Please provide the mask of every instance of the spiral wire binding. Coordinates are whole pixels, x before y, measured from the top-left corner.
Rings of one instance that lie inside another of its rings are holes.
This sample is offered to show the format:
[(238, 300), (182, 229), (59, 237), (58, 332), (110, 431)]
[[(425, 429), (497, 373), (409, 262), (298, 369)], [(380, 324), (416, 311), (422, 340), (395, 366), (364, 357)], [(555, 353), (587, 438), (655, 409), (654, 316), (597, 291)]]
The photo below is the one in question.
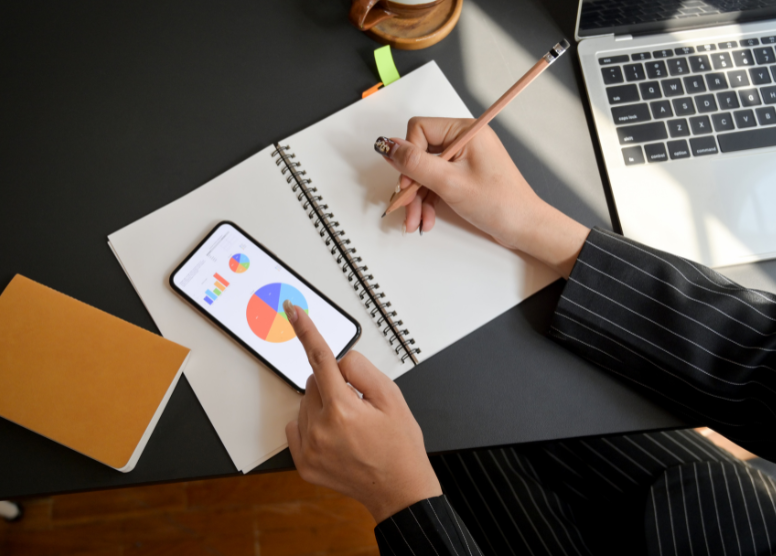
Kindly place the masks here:
[(289, 185), (293, 184), (292, 189), (311, 221), (343, 272), (357, 293), (370, 315), (403, 363), (409, 358), (416, 366), (418, 362), (416, 355), (421, 353), (420, 349), (414, 346), (415, 340), (411, 338), (407, 329), (403, 327), (403, 321), (394, 319), (397, 315), (396, 311), (391, 309), (391, 302), (386, 300), (385, 292), (377, 291), (380, 287), (374, 280), (374, 276), (368, 273), (368, 268), (363, 262), (343, 230), (338, 229), (340, 225), (326, 204), (322, 204), (322, 196), (317, 194), (317, 187), (309, 187), (313, 180), (306, 178), (306, 171), (300, 169), (301, 163), (294, 160), (296, 155), (289, 152), (290, 146), (282, 146), (276, 143), (272, 154), (277, 166), (283, 165), (281, 171)]

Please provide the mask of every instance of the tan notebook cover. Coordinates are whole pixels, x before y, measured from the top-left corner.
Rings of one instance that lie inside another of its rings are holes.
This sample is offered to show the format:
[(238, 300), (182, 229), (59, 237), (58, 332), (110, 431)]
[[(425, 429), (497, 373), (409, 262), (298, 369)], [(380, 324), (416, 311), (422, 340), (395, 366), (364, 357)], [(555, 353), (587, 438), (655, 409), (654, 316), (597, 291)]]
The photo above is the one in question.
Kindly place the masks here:
[(0, 297), (0, 416), (117, 469), (125, 468), (143, 439), (143, 446), (150, 435), (149, 426), (158, 419), (160, 404), (170, 398), (168, 393), (189, 353), (188, 349), (17, 274)]

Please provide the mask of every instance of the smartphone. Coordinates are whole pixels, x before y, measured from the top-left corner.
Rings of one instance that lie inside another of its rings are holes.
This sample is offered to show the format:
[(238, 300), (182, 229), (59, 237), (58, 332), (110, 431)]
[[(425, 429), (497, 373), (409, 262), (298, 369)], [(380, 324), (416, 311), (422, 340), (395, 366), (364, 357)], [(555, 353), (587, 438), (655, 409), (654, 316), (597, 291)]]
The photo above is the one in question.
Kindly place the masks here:
[(360, 337), (361, 329), (359, 323), (258, 242), (233, 223), (225, 221), (218, 224), (183, 261), (170, 276), (169, 281), (171, 288), (202, 314), (256, 357), (297, 391), (304, 394), (307, 379), (313, 373), (305, 352), (283, 310), (283, 302), (287, 299), (308, 313), (338, 360), (344, 355)]

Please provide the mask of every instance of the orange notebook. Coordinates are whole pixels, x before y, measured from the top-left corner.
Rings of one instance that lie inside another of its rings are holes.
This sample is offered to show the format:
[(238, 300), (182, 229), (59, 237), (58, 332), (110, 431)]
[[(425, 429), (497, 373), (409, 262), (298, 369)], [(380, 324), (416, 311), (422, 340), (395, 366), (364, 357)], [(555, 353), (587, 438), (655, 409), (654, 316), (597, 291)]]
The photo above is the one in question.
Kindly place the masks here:
[(134, 468), (179, 378), (189, 354), (188, 349), (17, 274), (0, 297), (0, 416), (125, 473)]

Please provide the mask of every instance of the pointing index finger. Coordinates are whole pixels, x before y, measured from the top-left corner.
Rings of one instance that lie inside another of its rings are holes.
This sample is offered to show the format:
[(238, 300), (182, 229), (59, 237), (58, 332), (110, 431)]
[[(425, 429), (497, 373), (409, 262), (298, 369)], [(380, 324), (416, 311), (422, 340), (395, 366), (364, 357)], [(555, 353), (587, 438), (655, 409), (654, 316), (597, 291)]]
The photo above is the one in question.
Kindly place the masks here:
[(290, 301), (286, 300), (283, 305), (288, 319), (304, 348), (313, 371), (324, 404), (346, 392), (347, 386), (335, 357), (330, 348), (306, 312), (293, 305)]

